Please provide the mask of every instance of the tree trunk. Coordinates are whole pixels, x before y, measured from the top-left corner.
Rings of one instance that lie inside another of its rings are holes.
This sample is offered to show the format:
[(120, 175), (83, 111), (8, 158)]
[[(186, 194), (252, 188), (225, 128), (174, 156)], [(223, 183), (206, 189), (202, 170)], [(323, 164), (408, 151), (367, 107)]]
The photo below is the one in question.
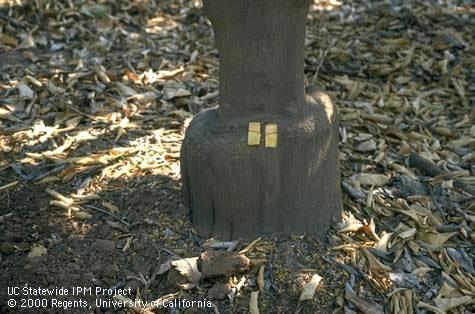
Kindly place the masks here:
[[(332, 217), (341, 215), (341, 199), (339, 181), (338, 146), (338, 121), (336, 109), (326, 94), (319, 93), (309, 96), (304, 93), (304, 53), (305, 25), (309, 4), (309, 0), (204, 0), (204, 8), (213, 25), (216, 43), (220, 54), (220, 89), (219, 108), (202, 112), (195, 117), (187, 130), (181, 153), (183, 188), (185, 199), (191, 210), (192, 221), (200, 234), (225, 239), (238, 237), (251, 238), (260, 235), (273, 235), (308, 232), (320, 233), (327, 229), (332, 221)], [(251, 127), (250, 122), (259, 122)]]

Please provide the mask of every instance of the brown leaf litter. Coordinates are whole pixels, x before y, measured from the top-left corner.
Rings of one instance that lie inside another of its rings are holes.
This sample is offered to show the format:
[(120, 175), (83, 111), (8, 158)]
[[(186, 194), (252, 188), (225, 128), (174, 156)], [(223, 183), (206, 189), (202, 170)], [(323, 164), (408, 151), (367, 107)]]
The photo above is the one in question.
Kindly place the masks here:
[[(130, 286), (135, 294), (126, 298), (148, 301), (211, 297), (214, 312), (395, 313), (467, 313), (475, 311), (475, 162), (475, 46), (474, 41), (475, 11), (469, 1), (314, 1), (309, 16), (306, 44), (306, 77), (308, 84), (328, 91), (337, 102), (340, 113), (340, 154), (345, 217), (323, 241), (311, 236), (257, 239), (251, 243), (200, 239), (193, 230), (180, 199), (179, 151), (185, 128), (195, 113), (217, 105), (218, 61), (207, 19), (202, 14), (200, 1), (32, 1), (0, 1), (0, 203), (2, 280), (9, 286), (28, 284)], [(126, 308), (133, 312), (167, 312), (162, 308)]]

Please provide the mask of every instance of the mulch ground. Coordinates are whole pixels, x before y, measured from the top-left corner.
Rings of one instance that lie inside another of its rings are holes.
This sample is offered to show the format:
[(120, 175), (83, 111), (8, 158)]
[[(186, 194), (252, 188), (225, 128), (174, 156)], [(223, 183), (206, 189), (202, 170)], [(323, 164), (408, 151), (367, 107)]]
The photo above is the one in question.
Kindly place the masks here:
[[(203, 14), (200, 1), (168, 0), (103, 1), (47, 0), (26, 1), (0, 0), (0, 222), (1, 312), (154, 313), (248, 313), (252, 293), (259, 291), (257, 305), (262, 313), (475, 313), (475, 56), (475, 7), (473, 1), (316, 1), (310, 10), (306, 43), (306, 80), (309, 87), (326, 90), (336, 102), (340, 113), (340, 153), (344, 207), (344, 219), (323, 237), (304, 235), (281, 239), (261, 238), (249, 243), (240, 241), (224, 243), (202, 238), (194, 232), (181, 197), (179, 153), (184, 133), (191, 118), (200, 111), (217, 105), (218, 59), (209, 22)], [(10, 296), (7, 287), (57, 288), (130, 289), (131, 294), (56, 296), (62, 301), (83, 299), (92, 308), (67, 308), (67, 302), (56, 308), (20, 308), (22, 296)], [(204, 251), (230, 247), (234, 254), (247, 256), (251, 264), (242, 271), (192, 282), (193, 269), (185, 267)], [(208, 308), (115, 306), (111, 301), (149, 301), (174, 299), (209, 300)], [(299, 301), (303, 288), (318, 277), (322, 277), (312, 298)], [(7, 299), (18, 300), (17, 308), (8, 308)]]

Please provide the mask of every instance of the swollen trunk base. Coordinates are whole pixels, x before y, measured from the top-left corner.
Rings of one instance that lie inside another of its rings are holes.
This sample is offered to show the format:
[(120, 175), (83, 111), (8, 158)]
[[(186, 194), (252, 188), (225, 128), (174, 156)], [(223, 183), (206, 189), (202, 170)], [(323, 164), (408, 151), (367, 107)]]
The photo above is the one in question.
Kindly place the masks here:
[(184, 196), (191, 211), (192, 221), (197, 231), (204, 237), (214, 236), (221, 239), (240, 238), (251, 238), (261, 235), (281, 235), (307, 233), (323, 233), (341, 213), (338, 154), (338, 115), (335, 107), (323, 92), (305, 96), (303, 66), (304, 52), (305, 22), (309, 4), (308, 0), (204, 0), (204, 7), (213, 25), (220, 58), (220, 108), (203, 112), (195, 117), (187, 130), (181, 153), (181, 161)]

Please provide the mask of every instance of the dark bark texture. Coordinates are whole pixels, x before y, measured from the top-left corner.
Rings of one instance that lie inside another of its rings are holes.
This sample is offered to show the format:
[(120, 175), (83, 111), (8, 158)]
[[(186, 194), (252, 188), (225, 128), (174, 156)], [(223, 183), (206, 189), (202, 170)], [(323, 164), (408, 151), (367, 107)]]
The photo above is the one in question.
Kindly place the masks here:
[[(338, 218), (341, 214), (341, 203), (338, 156), (338, 117), (336, 109), (327, 95), (319, 92), (309, 96), (304, 94), (304, 75), (303, 70), (305, 23), (309, 2), (305, 0), (204, 0), (204, 7), (213, 25), (220, 58), (220, 108), (202, 112), (195, 117), (188, 128), (182, 148), (181, 161), (184, 197), (191, 210), (192, 220), (200, 235), (226, 239), (239, 237), (250, 238), (260, 235), (284, 235), (294, 233), (321, 233), (328, 229), (334, 217)], [(276, 148), (264, 147), (264, 126), (269, 123), (278, 124), (278, 143)], [(249, 122), (261, 122), (261, 145), (249, 146), (247, 140)]]

